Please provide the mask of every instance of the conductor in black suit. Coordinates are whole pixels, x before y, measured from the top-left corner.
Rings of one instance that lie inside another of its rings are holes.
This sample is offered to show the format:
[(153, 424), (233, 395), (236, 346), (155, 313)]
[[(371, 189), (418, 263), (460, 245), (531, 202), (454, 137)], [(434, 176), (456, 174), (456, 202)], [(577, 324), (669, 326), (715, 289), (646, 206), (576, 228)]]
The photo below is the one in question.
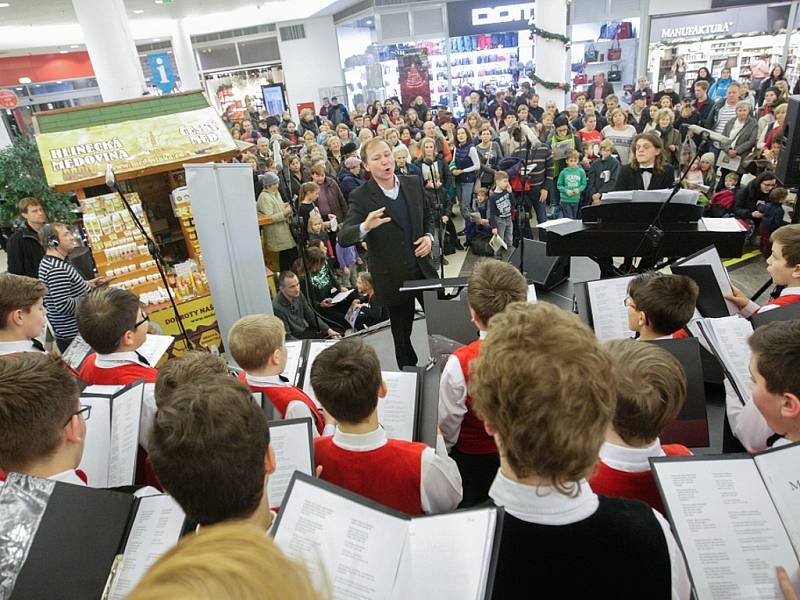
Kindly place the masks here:
[(350, 194), (348, 211), (338, 236), (338, 242), (343, 246), (351, 246), (362, 240), (367, 242), (369, 254), (369, 270), (373, 278), (376, 300), (388, 309), (397, 362), (400, 368), (417, 365), (417, 357), (410, 340), (415, 310), (415, 298), (422, 302), (421, 293), (400, 293), (399, 289), (406, 280), (438, 278), (430, 257), (434, 226), (431, 211), (426, 201), (422, 184), (418, 176), (395, 175), (394, 156), (389, 146), (383, 139), (375, 138), (362, 145), (361, 158), (366, 169), (373, 177)]

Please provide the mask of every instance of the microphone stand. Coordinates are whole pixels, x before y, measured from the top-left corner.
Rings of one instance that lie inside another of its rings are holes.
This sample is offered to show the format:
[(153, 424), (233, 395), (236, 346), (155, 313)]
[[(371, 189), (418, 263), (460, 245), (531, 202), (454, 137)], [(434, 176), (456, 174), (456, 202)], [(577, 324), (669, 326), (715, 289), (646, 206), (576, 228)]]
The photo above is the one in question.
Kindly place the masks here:
[(436, 204), (437, 224), (437, 230), (440, 253), (440, 277), (444, 280), (444, 252), (443, 239), (444, 223), (441, 221), (444, 215), (443, 204), (440, 198), (440, 185), (437, 185), (436, 176), (433, 169), (433, 165), (436, 164), (436, 171), (440, 171), (437, 157), (435, 160), (427, 159), (423, 162), (428, 166), (431, 173), (431, 179), (433, 186)]
[(161, 280), (167, 292), (171, 306), (175, 315), (180, 334), (186, 345), (187, 350), (193, 350), (194, 346), (190, 340), (185, 328), (172, 291), (165, 274), (166, 264), (160, 249), (156, 242), (149, 236), (143, 225), (129, 203), (116, 180), (115, 175), (109, 163), (106, 170), (106, 185), (119, 195), (128, 212), (140, 233), (145, 240), (148, 251), (151, 257), (157, 266)]

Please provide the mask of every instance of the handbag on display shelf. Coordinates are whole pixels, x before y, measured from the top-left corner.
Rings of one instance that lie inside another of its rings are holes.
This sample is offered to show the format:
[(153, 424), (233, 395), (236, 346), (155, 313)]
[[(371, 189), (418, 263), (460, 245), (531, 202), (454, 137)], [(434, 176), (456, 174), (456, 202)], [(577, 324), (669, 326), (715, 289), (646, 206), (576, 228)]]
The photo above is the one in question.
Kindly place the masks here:
[(584, 72), (586, 67), (586, 63), (584, 62), (581, 62), (577, 63), (572, 63), (571, 66), (571, 71), (577, 73), (582, 73)]
[(615, 38), (612, 42), (607, 54), (609, 61), (617, 61), (621, 59), (622, 53), (621, 46), (619, 40)]
[(620, 67), (619, 63), (614, 63), (608, 71), (607, 76), (608, 82), (622, 82), (622, 70)]
[(594, 44), (590, 44), (584, 52), (584, 63), (592, 63), (598, 61), (599, 53)]
[(574, 85), (580, 85), (588, 83), (588, 75), (585, 73), (580, 73), (576, 75), (575, 76), (573, 82)]
[(627, 21), (622, 21), (618, 26), (615, 38), (618, 39), (629, 39), (635, 37), (632, 23)]
[(601, 28), (600, 35), (598, 39), (617, 39), (620, 26), (620, 21), (610, 21), (603, 24)]

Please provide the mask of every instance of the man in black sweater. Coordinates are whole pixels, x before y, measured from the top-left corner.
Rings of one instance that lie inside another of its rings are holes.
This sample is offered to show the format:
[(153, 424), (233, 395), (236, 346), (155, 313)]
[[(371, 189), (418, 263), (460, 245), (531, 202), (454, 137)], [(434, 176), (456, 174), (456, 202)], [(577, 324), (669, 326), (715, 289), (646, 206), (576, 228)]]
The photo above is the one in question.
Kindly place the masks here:
[(37, 198), (27, 197), (21, 200), (19, 204), (20, 215), (25, 221), (10, 237), (7, 244), (7, 268), (10, 273), (38, 278), (38, 270), (39, 264), (44, 254), (44, 250), (39, 242), (38, 233), (47, 221), (47, 216), (43, 206)]

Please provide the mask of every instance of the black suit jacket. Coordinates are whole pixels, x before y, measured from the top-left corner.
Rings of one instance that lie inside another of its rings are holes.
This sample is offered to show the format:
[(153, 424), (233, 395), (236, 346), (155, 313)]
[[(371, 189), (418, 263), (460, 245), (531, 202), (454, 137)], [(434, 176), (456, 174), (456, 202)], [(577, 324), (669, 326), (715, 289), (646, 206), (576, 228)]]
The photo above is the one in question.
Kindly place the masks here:
[[(369, 269), (374, 281), (375, 297), (382, 306), (390, 306), (403, 303), (407, 300), (397, 291), (409, 277), (406, 261), (404, 232), (376, 181), (372, 179), (353, 191), (349, 197), (349, 208), (345, 219), (341, 226), (337, 239), (342, 246), (352, 246), (360, 241), (360, 226), (369, 213), (382, 207), (386, 208), (384, 216), (393, 220), (368, 232), (364, 240), (368, 243)], [(412, 241), (426, 234), (433, 235), (434, 227), (432, 213), (426, 201), (420, 178), (415, 176), (397, 175), (401, 188), (408, 203), (412, 227)], [(436, 278), (437, 274), (429, 255), (417, 259), (417, 263), (425, 278)]]
[(670, 165), (664, 165), (662, 173), (653, 173), (649, 187), (645, 188), (640, 170), (635, 171), (628, 165), (624, 165), (620, 169), (615, 188), (615, 191), (651, 190), (664, 189), (673, 189), (675, 182), (674, 168)]

